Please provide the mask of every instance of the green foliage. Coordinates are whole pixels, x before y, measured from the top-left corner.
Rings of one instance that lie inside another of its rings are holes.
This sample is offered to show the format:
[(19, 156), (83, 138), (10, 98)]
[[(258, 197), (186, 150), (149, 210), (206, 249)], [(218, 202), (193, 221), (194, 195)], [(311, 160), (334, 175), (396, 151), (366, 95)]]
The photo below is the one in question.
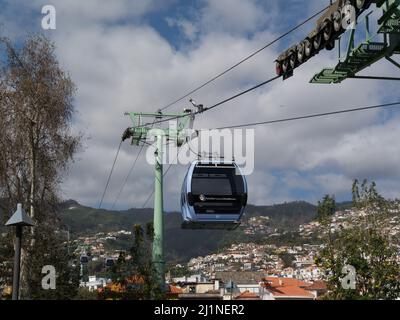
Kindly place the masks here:
[[(56, 57), (54, 44), (43, 35), (30, 35), (21, 43), (15, 44), (11, 40), (0, 35), (0, 44), (2, 52), (0, 63), (0, 145), (1, 152), (0, 161), (0, 192), (1, 206), (7, 216), (14, 211), (17, 203), (21, 203), (37, 226), (25, 230), (21, 260), (20, 296), (24, 299), (68, 299), (74, 296), (78, 285), (76, 271), (69, 267), (70, 258), (60, 235), (61, 229), (55, 213), (55, 207), (59, 202), (59, 186), (80, 144), (80, 137), (73, 134), (71, 130), (71, 123), (74, 113), (74, 100), (75, 86), (68, 75), (60, 66)], [(44, 265), (53, 265), (56, 269), (57, 277), (56, 290), (43, 290), (41, 284), (42, 277), (41, 270)], [(10, 254), (5, 254), (5, 262), (10, 261)], [(8, 238), (8, 246), (12, 246), (12, 239)]]
[(152, 223), (146, 223), (144, 231), (141, 225), (135, 225), (134, 231), (135, 237), (133, 246), (131, 249), (132, 261), (134, 268), (135, 274), (143, 280), (143, 284), (139, 288), (140, 297), (144, 299), (159, 299), (164, 297), (163, 293), (159, 287), (156, 271), (152, 262), (152, 245), (154, 238), (154, 231)]
[(285, 253), (279, 253), (279, 258), (282, 259), (282, 260), (284, 264), (284, 268), (291, 267), (293, 267), (293, 262), (296, 260), (294, 255), (293, 254)]
[(186, 276), (190, 274), (190, 272), (187, 266), (188, 265), (181, 265), (180, 267), (172, 266), (169, 268), (168, 272), (169, 272), (171, 277), (173, 278), (182, 277)]
[[(330, 228), (328, 222), (324, 227), (328, 229), (326, 232), (325, 247), (316, 259), (317, 264), (326, 270), (329, 293), (325, 298), (330, 299), (395, 299), (400, 297), (400, 266), (396, 259), (397, 251), (391, 240), (386, 233), (387, 227), (385, 218), (391, 203), (383, 198), (377, 191), (375, 183), (368, 184), (365, 180), (361, 185), (356, 180), (353, 186), (353, 205), (355, 210), (361, 210), (365, 215), (349, 229), (343, 229), (334, 234), (330, 234)], [(343, 289), (342, 280), (345, 275), (341, 270), (347, 265), (354, 266), (356, 273), (356, 289)]]
[(107, 278), (111, 279), (113, 283), (125, 284), (125, 280), (133, 274), (133, 269), (131, 264), (126, 262), (126, 254), (123, 252), (121, 252), (117, 260), (113, 266), (112, 267), (108, 267)]
[(317, 218), (320, 222), (324, 223), (323, 222), (330, 219), (330, 217), (334, 215), (336, 211), (336, 204), (335, 197), (333, 196), (325, 195), (322, 201), (318, 201), (317, 212)]
[(9, 230), (5, 230), (4, 234), (0, 234), (0, 300), (2, 296), (2, 288), (7, 286), (11, 286), (12, 282), (12, 261), (14, 253), (13, 246), (12, 247), (13, 242), (12, 238), (14, 233)]
[[(72, 299), (76, 296), (79, 285), (79, 267), (73, 267), (70, 262), (74, 258), (68, 252), (68, 248), (61, 233), (54, 231), (53, 226), (45, 224), (40, 225), (35, 233), (35, 253), (29, 252), (29, 263), (25, 265), (26, 271), (29, 275), (28, 280), (28, 284), (30, 288), (30, 298), (36, 300), (67, 300)], [(42, 273), (42, 267), (48, 265), (54, 266), (56, 273), (56, 290), (44, 290), (41, 285), (42, 278), (46, 275)]]
[(104, 261), (102, 260), (99, 260), (95, 261), (89, 261), (89, 263), (87, 265), (88, 274), (92, 275), (93, 274), (98, 274), (100, 277), (100, 274), (102, 271), (104, 267)]
[(116, 263), (111, 269), (111, 278), (114, 284), (121, 285), (119, 286), (124, 289), (119, 292), (111, 290), (107, 288), (102, 296), (103, 299), (141, 300), (156, 299), (160, 299), (164, 298), (164, 294), (158, 284), (155, 270), (152, 261), (152, 256), (151, 251), (153, 239), (153, 227), (151, 223), (147, 223), (144, 228), (139, 224), (134, 225), (133, 230), (134, 237), (133, 240), (133, 245), (130, 250), (131, 259), (127, 260), (125, 254), (121, 253)]
[(86, 288), (80, 287), (82, 288), (79, 288), (76, 295), (73, 299), (74, 300), (97, 300), (98, 296), (98, 293), (95, 291), (91, 292)]

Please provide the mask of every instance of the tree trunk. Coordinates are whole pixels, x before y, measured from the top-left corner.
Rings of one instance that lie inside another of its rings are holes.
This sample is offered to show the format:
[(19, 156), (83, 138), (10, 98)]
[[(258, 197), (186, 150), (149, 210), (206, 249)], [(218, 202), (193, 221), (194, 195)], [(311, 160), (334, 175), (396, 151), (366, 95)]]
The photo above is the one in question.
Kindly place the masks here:
[[(36, 159), (34, 137), (33, 132), (34, 127), (34, 123), (32, 121), (29, 133), (29, 170), (30, 180), (29, 203), (29, 214), (33, 221), (35, 221), (35, 205), (36, 179)], [(21, 271), (21, 294), (24, 299), (30, 299), (30, 291), (28, 277), (29, 271), (27, 262), (29, 259), (28, 251), (32, 252), (35, 245), (35, 227), (31, 227), (33, 228), (29, 228), (31, 233), (30, 250), (26, 250), (29, 248), (23, 248), (21, 258), (21, 262), (22, 266)]]

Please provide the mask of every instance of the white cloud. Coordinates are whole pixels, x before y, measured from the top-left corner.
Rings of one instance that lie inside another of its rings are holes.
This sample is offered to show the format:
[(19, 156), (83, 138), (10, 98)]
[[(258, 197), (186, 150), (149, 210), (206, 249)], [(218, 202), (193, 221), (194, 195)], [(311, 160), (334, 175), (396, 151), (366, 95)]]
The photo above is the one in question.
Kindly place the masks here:
[(194, 23), (188, 20), (183, 18), (175, 19), (169, 17), (165, 19), (169, 27), (175, 27), (179, 28), (184, 35), (188, 40), (193, 41), (195, 40), (197, 35), (199, 32), (198, 26)]
[[(130, 123), (129, 118), (123, 116), (124, 111), (154, 111), (256, 50), (276, 36), (274, 27), (263, 30), (264, 23), (277, 9), (276, 5), (266, 6), (257, 1), (205, 1), (196, 21), (180, 17), (169, 23), (181, 27), (189, 39), (199, 32), (198, 41), (180, 51), (174, 49), (172, 45), (142, 19), (144, 14), (156, 8), (153, 1), (92, 1), (81, 3), (77, 1), (55, 1), (61, 27), (51, 34), (56, 42), (59, 59), (79, 88), (76, 100), (78, 126), (90, 137), (85, 152), (79, 155), (80, 160), (74, 164), (64, 186), (64, 196), (75, 199), (89, 205), (97, 205), (122, 132)], [(395, 121), (379, 123), (379, 111), (369, 111), (359, 113), (266, 126), (256, 127), (256, 172), (249, 178), (250, 202), (259, 204), (274, 203), (300, 199), (293, 189), (302, 190), (308, 195), (306, 200), (315, 201), (326, 193), (338, 193), (342, 195), (350, 191), (352, 178), (372, 178), (382, 182), (384, 192), (393, 196), (400, 174), (398, 167), (400, 147), (396, 142), (400, 130)], [(313, 74), (322, 68), (336, 65), (335, 52), (323, 52), (296, 71), (294, 77), (284, 82), (280, 80), (196, 118), (196, 128), (202, 128), (283, 118), (351, 107), (375, 104), (395, 91), (381, 83), (349, 80), (340, 85), (312, 85), (308, 83)], [(195, 100), (208, 106), (272, 76), (274, 72), (274, 60), (278, 53), (275, 47), (271, 47), (206, 88), (193, 95)], [(153, 169), (142, 157), (119, 202), (121, 208), (141, 206), (151, 191), (153, 183)], [(125, 143), (105, 202), (111, 204), (139, 150)], [(177, 209), (180, 186), (186, 167), (178, 166), (173, 168), (166, 179), (165, 188), (166, 209)], [(392, 68), (386, 62), (365, 72), (391, 72)], [(170, 109), (176, 111), (188, 106), (188, 101), (183, 101)], [(121, 24), (117, 21), (132, 18), (132, 22)], [(252, 38), (244, 36), (252, 31)], [(274, 173), (281, 172), (278, 178)]]
[(400, 133), (400, 126), (398, 125), (400, 118), (396, 117), (387, 123), (370, 126), (359, 130), (355, 132), (344, 135), (337, 145), (333, 148), (331, 153), (321, 153), (316, 156), (316, 163), (330, 162), (336, 164), (337, 168), (349, 176), (355, 178), (370, 177), (374, 179), (396, 177), (400, 177), (400, 169), (398, 164), (400, 163), (400, 154), (398, 144), (398, 137)]
[(341, 174), (329, 173), (324, 174), (316, 174), (314, 177), (312, 182), (318, 187), (321, 188), (321, 191), (331, 195), (342, 196), (349, 193), (350, 187), (352, 184), (353, 180)]
[(205, 30), (212, 32), (218, 31), (236, 33), (255, 32), (261, 25), (265, 24), (266, 18), (268, 18), (267, 13), (262, 7), (257, 4), (257, 1), (253, 0), (244, 1), (238, 0), (221, 0), (217, 1), (211, 0), (206, 0), (206, 6), (203, 10), (201, 18), (202, 26)]

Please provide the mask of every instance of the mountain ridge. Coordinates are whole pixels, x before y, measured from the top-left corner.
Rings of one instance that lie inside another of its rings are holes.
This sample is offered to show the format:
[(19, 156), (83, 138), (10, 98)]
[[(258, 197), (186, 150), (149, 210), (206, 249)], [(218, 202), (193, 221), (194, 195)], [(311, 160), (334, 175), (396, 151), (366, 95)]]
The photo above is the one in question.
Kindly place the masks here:
[[(248, 241), (249, 237), (245, 235), (241, 227), (233, 231), (217, 230), (181, 230), (181, 212), (173, 211), (165, 214), (165, 247), (167, 260), (180, 261), (217, 251), (234, 242)], [(132, 230), (133, 224), (144, 224), (153, 220), (153, 208), (141, 209), (133, 208), (121, 211), (112, 211), (104, 209), (97, 209), (81, 205), (76, 200), (68, 200), (60, 205), (59, 216), (64, 227), (69, 229), (74, 236), (91, 235), (100, 232), (107, 232), (121, 230)], [(242, 219), (244, 223), (253, 217), (268, 216), (270, 227), (288, 230), (296, 230), (299, 225), (313, 220), (316, 216), (316, 206), (304, 201), (297, 201), (268, 206), (262, 206), (248, 205)]]

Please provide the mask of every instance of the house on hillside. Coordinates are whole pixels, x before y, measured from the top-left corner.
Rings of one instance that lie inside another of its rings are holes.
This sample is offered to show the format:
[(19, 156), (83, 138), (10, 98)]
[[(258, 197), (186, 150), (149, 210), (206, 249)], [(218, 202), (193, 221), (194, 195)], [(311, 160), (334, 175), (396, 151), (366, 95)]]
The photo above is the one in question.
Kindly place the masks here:
[(181, 283), (178, 285), (182, 288), (183, 292), (183, 293), (192, 294), (200, 294), (207, 293), (207, 292), (219, 290), (219, 286), (216, 282), (212, 281), (208, 281), (206, 282), (189, 282)]
[(253, 300), (261, 300), (260, 296), (258, 294), (247, 291), (245, 291), (234, 298), (234, 300), (242, 300), (246, 301)]
[(318, 281), (311, 283), (292, 278), (274, 277), (266, 277), (263, 284), (261, 285), (262, 289), (260, 294), (263, 300), (314, 300), (321, 296), (327, 291), (326, 284), (322, 281)]
[(182, 288), (169, 284), (168, 285), (168, 286), (166, 294), (166, 298), (169, 300), (175, 300), (179, 299), (179, 295), (183, 293), (183, 292)]
[(315, 297), (317, 299), (326, 294), (328, 290), (327, 287), (326, 283), (323, 281), (319, 280), (314, 282), (309, 286), (304, 288), (306, 289), (306, 290), (311, 292)]
[(216, 272), (215, 277), (216, 280), (220, 281), (221, 293), (225, 300), (230, 300), (235, 298), (246, 292), (260, 296), (260, 284), (263, 284), (264, 273), (262, 272), (242, 271), (244, 272)]
[(212, 281), (207, 281), (201, 282), (203, 281), (189, 282), (179, 283), (180, 292), (177, 296), (179, 300), (222, 300), (222, 296), (221, 292), (220, 283), (217, 279)]
[(80, 287), (84, 287), (88, 289), (91, 292), (96, 291), (99, 289), (104, 288), (107, 284), (107, 279), (103, 278), (98, 278), (95, 276), (89, 276), (87, 282), (81, 281), (80, 283)]
[(196, 275), (187, 276), (172, 278), (171, 281), (173, 283), (194, 283), (207, 282), (208, 280), (207, 278), (200, 274), (196, 274)]

